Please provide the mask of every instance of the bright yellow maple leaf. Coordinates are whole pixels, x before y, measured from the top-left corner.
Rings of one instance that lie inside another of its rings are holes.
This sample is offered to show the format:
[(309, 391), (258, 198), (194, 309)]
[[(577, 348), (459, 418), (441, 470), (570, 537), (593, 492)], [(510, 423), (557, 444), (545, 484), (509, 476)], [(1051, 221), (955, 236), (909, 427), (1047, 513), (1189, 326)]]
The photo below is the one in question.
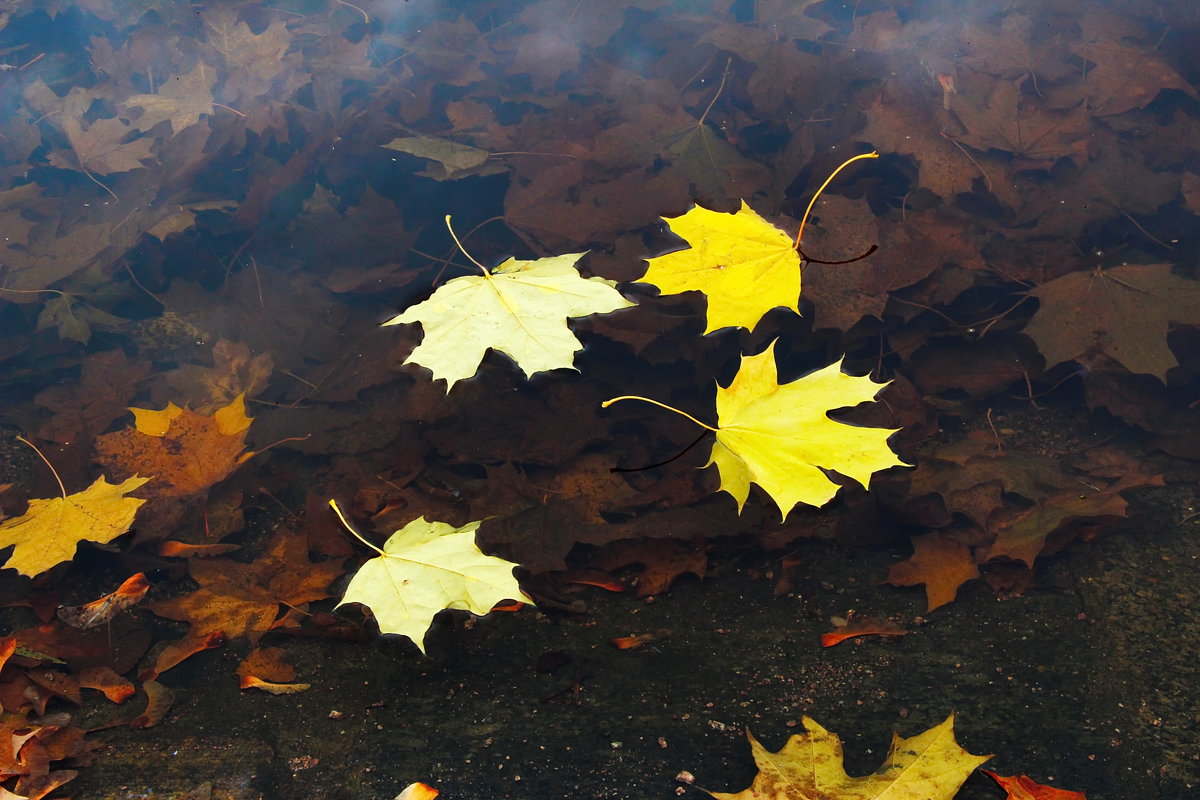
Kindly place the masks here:
[(529, 603), (512, 573), (516, 563), (483, 554), (475, 544), (475, 533), (480, 524), (479, 520), (457, 528), (446, 523), (428, 521), (422, 516), (394, 532), (380, 549), (371, 544), (349, 525), (332, 499), (330, 504), (349, 531), (365, 544), (378, 552), (379, 556), (366, 562), (353, 577), (339, 606), (349, 603), (360, 603), (371, 608), (381, 632), (399, 634), (410, 638), (424, 654), (424, 637), (436, 614), (443, 609), (465, 609), (477, 615), (486, 615), (499, 601), (516, 599)]
[(871, 152), (851, 157), (834, 170), (814, 194), (801, 220), (795, 240), (760, 216), (743, 201), (738, 212), (727, 214), (697, 206), (679, 217), (664, 218), (672, 231), (688, 243), (689, 248), (648, 259), (648, 269), (639, 281), (657, 286), (664, 295), (694, 290), (700, 291), (707, 296), (707, 333), (731, 326), (752, 330), (766, 313), (777, 306), (797, 312), (801, 283), (801, 254), (799, 250), (805, 224), (818, 197), (842, 170), (858, 160), (879, 158), (878, 153)]
[[(739, 514), (748, 496), (751, 482), (759, 484), (778, 505), (785, 519), (797, 503), (820, 506), (831, 500), (839, 488), (822, 470), (833, 470), (866, 486), (874, 472), (894, 466), (906, 466), (889, 447), (886, 440), (896, 430), (858, 426), (830, 419), (827, 412), (871, 400), (886, 384), (875, 383), (869, 376), (855, 377), (841, 373), (841, 361), (786, 384), (778, 384), (773, 341), (760, 355), (742, 357), (741, 367), (728, 387), (717, 386), (716, 406), (719, 424), (714, 428), (684, 413), (698, 424), (715, 432), (715, 440), (707, 466), (717, 465), (721, 478), (721, 488), (737, 499)], [(625, 396), (605, 401), (604, 406), (623, 399), (639, 399), (681, 413), (676, 409), (643, 397)]]
[(584, 347), (567, 326), (567, 318), (610, 312), (635, 305), (615, 290), (616, 282), (599, 277), (583, 278), (574, 266), (584, 253), (571, 253), (526, 262), (510, 258), (491, 271), (481, 267), (483, 275), (458, 277), (445, 283), (429, 298), (382, 324), (422, 323), (424, 338), (406, 360), (430, 368), (435, 378), (447, 380), (447, 393), (457, 380), (472, 377), (489, 347), (510, 356), (527, 375), (558, 368), (573, 368), (574, 353)]
[(707, 298), (707, 334), (725, 327), (738, 326), (752, 330), (767, 311), (781, 306), (797, 312), (801, 283), (800, 257), (790, 236), (761, 217), (743, 201), (740, 210), (730, 215), (696, 206), (680, 217), (664, 218), (673, 232), (689, 244), (688, 248), (649, 259), (647, 272), (639, 281), (657, 286), (664, 295), (694, 290), (703, 292)]
[(31, 500), (25, 514), (0, 522), (0, 548), (16, 545), (4, 567), (16, 569), (20, 574), (32, 577), (74, 557), (78, 541), (106, 543), (127, 532), (144, 500), (124, 496), (147, 482), (148, 478), (133, 476), (119, 484), (109, 484), (103, 475), (85, 491), (56, 498)]
[(844, 771), (841, 739), (806, 716), (802, 719), (806, 733), (793, 735), (779, 752), (771, 753), (747, 731), (754, 758), (759, 771), (750, 787), (738, 793), (706, 792), (718, 800), (948, 800), (953, 797), (971, 772), (992, 757), (972, 755), (955, 742), (952, 713), (944, 722), (914, 737), (904, 738), (894, 733), (887, 757), (878, 771), (863, 777), (851, 777)]

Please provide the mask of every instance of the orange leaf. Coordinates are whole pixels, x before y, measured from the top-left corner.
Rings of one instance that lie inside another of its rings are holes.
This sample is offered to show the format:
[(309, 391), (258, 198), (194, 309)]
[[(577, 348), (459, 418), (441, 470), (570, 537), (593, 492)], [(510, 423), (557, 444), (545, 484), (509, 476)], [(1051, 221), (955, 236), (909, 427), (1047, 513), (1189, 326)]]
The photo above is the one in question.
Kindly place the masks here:
[(15, 637), (4, 637), (0, 639), (0, 670), (16, 650), (17, 642)]
[(1060, 789), (1040, 784), (1034, 781), (1025, 775), (1001, 776), (987, 770), (980, 770), (992, 778), (1003, 788), (1008, 792), (1006, 800), (1087, 800), (1084, 793)]
[(225, 643), (226, 637), (223, 631), (214, 631), (200, 636), (190, 635), (180, 640), (168, 643), (158, 654), (153, 666), (139, 673), (138, 678), (148, 682), (185, 660), (196, 653), (221, 646)]
[(831, 647), (847, 639), (862, 636), (872, 635), (887, 636), (904, 636), (908, 631), (889, 621), (870, 618), (863, 618), (838, 627), (834, 632), (823, 634), (821, 638), (822, 647)]
[(928, 612), (955, 599), (959, 585), (978, 577), (979, 572), (969, 547), (957, 540), (938, 532), (910, 537), (915, 552), (909, 559), (890, 567), (887, 582), (899, 586), (907, 586), (924, 583), (926, 590)]
[(296, 677), (296, 671), (289, 662), (283, 661), (283, 651), (279, 648), (254, 648), (238, 666), (238, 675), (241, 680), (241, 688), (247, 688), (247, 680), (268, 681), (276, 681), (284, 684)]
[(119, 612), (139, 602), (148, 591), (150, 584), (144, 573), (139, 572), (122, 583), (117, 590), (97, 600), (80, 606), (60, 607), (57, 612), (57, 616), (71, 626), (82, 629), (90, 628), (109, 621)]
[(27, 775), (20, 778), (14, 788), (16, 793), (10, 796), (24, 800), (39, 800), (50, 794), (59, 787), (74, 779), (79, 773), (75, 770), (55, 770), (43, 775)]
[(608, 576), (602, 569), (584, 569), (582, 570), (572, 570), (555, 573), (553, 577), (556, 581), (566, 584), (581, 585), (597, 587), (612, 592), (618, 593), (626, 591), (626, 586), (620, 582)]
[(82, 705), (82, 699), (77, 677), (47, 668), (29, 669), (26, 674), (33, 682), (55, 696), (65, 699), (77, 705)]
[(417, 782), (411, 784), (402, 791), (394, 800), (432, 800), (439, 795), (439, 791), (423, 783)]
[(635, 649), (652, 642), (666, 637), (671, 633), (665, 629), (661, 629), (653, 632), (613, 638), (609, 641), (618, 649), (624, 650), (629, 649)]
[(179, 557), (183, 558), (202, 557), (213, 557), (238, 550), (240, 546), (233, 544), (193, 544), (172, 540), (166, 540), (160, 543), (158, 555), (164, 557)]
[(277, 683), (266, 681), (252, 675), (247, 675), (240, 680), (240, 689), (256, 688), (275, 695), (299, 693), (311, 688), (311, 684), (303, 683)]
[(136, 688), (132, 682), (116, 673), (112, 668), (103, 666), (85, 668), (78, 676), (80, 687), (101, 691), (113, 703), (120, 704), (131, 698), (136, 692)]

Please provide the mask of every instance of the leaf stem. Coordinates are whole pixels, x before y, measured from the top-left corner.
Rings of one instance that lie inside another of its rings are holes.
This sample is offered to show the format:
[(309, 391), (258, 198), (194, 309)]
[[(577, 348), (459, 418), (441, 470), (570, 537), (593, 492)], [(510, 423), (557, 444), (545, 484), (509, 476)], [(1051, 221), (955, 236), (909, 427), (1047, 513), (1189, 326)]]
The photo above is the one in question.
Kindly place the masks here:
[(601, 403), (602, 408), (607, 408), (614, 403), (623, 400), (640, 400), (673, 412), (685, 417), (705, 429), (712, 432), (718, 432), (718, 428), (713, 427), (701, 421), (685, 412), (655, 400), (639, 396), (619, 396), (605, 401)]
[(720, 84), (716, 93), (704, 111), (697, 123), (696, 127), (702, 126), (705, 120), (724, 90), (732, 61), (732, 57), (729, 57), (723, 71)]
[(349, 522), (333, 498), (327, 502), (343, 525), (352, 535), (369, 548), (377, 552), (381, 556), (389, 556), (384, 551), (364, 538)]
[(465, 248), (453, 230), (451, 223), (451, 215), (445, 215), (445, 221), (451, 236), (459, 248), (468, 259), (474, 264), (481, 269), (485, 277), (491, 278), (491, 274), (487, 267), (476, 260)]
[(808, 218), (817, 200), (821, 194), (841, 171), (855, 161), (866, 159), (876, 159), (880, 157), (877, 151), (871, 151), (870, 153), (862, 154), (851, 158), (844, 162), (836, 169), (831, 174), (815, 193), (808, 206), (802, 218), (794, 247), (799, 248), (801, 242), (804, 229)]
[(46, 464), (55, 478), (59, 486), (63, 499), (66, 500), (68, 496), (61, 478), (52, 464), (39, 448), (21, 435), (17, 435), (16, 439), (22, 442), (32, 448)]

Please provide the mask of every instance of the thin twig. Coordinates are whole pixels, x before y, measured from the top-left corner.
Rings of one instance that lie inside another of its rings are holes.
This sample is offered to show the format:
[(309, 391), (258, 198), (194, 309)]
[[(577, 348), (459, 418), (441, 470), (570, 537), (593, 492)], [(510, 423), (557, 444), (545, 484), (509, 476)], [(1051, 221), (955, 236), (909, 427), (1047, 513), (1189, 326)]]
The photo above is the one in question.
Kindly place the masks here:
[(122, 260), (123, 265), (130, 276), (133, 283), (145, 293), (166, 309), (166, 303), (142, 284), (132, 270), (128, 261)]
[(979, 162), (957, 141), (943, 131), (939, 134), (956, 146), (964, 155), (969, 160), (974, 164), (984, 178), (988, 191), (993, 193), (993, 185), (990, 177)]

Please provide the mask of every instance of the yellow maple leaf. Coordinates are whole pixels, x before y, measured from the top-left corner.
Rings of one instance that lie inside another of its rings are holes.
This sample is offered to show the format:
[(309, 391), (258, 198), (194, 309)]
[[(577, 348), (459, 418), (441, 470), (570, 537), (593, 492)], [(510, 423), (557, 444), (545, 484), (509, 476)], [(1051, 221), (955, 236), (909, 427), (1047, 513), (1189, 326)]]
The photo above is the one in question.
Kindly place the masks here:
[(73, 558), (79, 541), (107, 543), (129, 530), (138, 508), (146, 501), (124, 496), (146, 483), (148, 479), (136, 475), (119, 484), (109, 484), (103, 475), (84, 491), (56, 498), (31, 500), (25, 514), (0, 522), (0, 548), (16, 545), (4, 567), (16, 569), (20, 574), (32, 577)]
[(692, 290), (702, 291), (708, 298), (706, 334), (725, 327), (736, 326), (752, 329), (767, 311), (781, 306), (797, 312), (801, 283), (800, 257), (790, 236), (761, 217), (743, 201), (739, 211), (729, 215), (697, 206), (679, 217), (664, 218), (671, 230), (689, 244), (688, 248), (649, 259), (647, 272), (639, 281), (657, 286), (663, 294), (675, 294)]
[(886, 440), (895, 430), (852, 425), (829, 418), (827, 412), (869, 401), (885, 384), (876, 383), (867, 376), (855, 377), (840, 372), (841, 361), (784, 385), (778, 384), (773, 341), (760, 355), (742, 357), (741, 367), (728, 387), (717, 386), (716, 406), (719, 426), (713, 427), (671, 407), (643, 397), (625, 396), (605, 401), (603, 407), (622, 399), (639, 399), (681, 413), (716, 434), (708, 465), (717, 465), (721, 478), (721, 488), (737, 499), (739, 514), (748, 496), (751, 482), (759, 484), (778, 505), (785, 519), (798, 502), (821, 507), (837, 493), (839, 487), (822, 470), (835, 470), (866, 487), (873, 473), (892, 466), (906, 466), (889, 447)]
[(457, 528), (446, 523), (417, 518), (392, 534), (381, 549), (371, 544), (349, 525), (332, 499), (330, 504), (349, 531), (365, 544), (378, 552), (379, 556), (366, 562), (353, 577), (339, 606), (359, 602), (372, 610), (381, 632), (399, 634), (410, 638), (424, 654), (424, 637), (436, 614), (443, 609), (465, 609), (477, 615), (486, 615), (499, 601), (516, 599), (529, 603), (512, 574), (515, 563), (483, 554), (475, 544), (475, 533), (480, 524), (479, 520)]
[(566, 325), (568, 318), (608, 312), (634, 306), (615, 289), (616, 282), (599, 277), (583, 278), (574, 266), (583, 253), (571, 253), (524, 262), (510, 258), (491, 271), (481, 266), (482, 276), (461, 276), (445, 283), (429, 298), (382, 324), (422, 323), (424, 338), (406, 360), (430, 368), (435, 378), (447, 380), (447, 393), (457, 380), (472, 377), (489, 347), (510, 356), (528, 376), (549, 369), (573, 368), (574, 353), (584, 347)]
[(664, 218), (672, 231), (687, 242), (688, 248), (649, 259), (647, 271), (639, 281), (656, 285), (664, 295), (694, 290), (700, 291), (707, 296), (707, 322), (705, 334), (730, 326), (752, 330), (766, 313), (777, 306), (797, 312), (801, 283), (801, 254), (799, 250), (805, 224), (818, 197), (842, 170), (858, 160), (878, 158), (878, 153), (872, 152), (851, 157), (834, 170), (814, 194), (802, 218), (795, 240), (760, 216), (743, 201), (738, 212), (727, 214), (697, 206), (679, 217)]
[(806, 733), (793, 735), (779, 752), (770, 752), (746, 731), (759, 772), (750, 787), (738, 793), (706, 792), (719, 800), (948, 800), (953, 797), (971, 772), (992, 757), (972, 755), (955, 742), (952, 713), (944, 722), (914, 737), (904, 738), (894, 732), (887, 757), (878, 771), (863, 777), (851, 777), (844, 771), (841, 739), (806, 716), (802, 719)]

